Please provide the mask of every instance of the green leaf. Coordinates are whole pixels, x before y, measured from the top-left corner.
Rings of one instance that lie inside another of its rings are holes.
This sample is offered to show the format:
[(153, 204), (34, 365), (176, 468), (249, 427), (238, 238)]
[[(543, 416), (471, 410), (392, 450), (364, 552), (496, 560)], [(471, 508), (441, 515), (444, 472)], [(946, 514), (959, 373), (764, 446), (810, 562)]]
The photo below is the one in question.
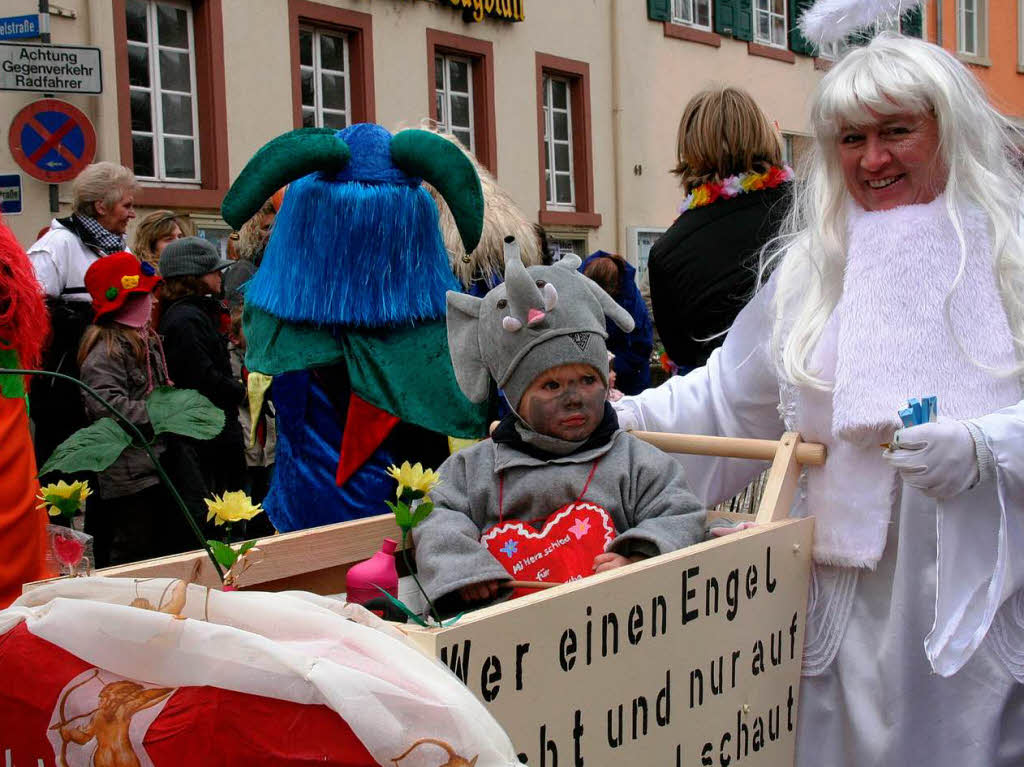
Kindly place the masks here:
[(394, 605), (405, 615), (411, 620), (421, 627), (428, 627), (428, 624), (418, 615), (402, 602), (381, 587), (375, 587)]
[(216, 559), (223, 567), (228, 568), (233, 566), (239, 555), (237, 552), (228, 545), (218, 540), (207, 540), (207, 543), (213, 552)]
[(418, 506), (412, 516), (411, 524), (414, 528), (429, 516), (433, 509), (433, 504), (430, 502), (424, 502)]
[(393, 507), (393, 509), (398, 526), (404, 529), (412, 526), (412, 516), (408, 507), (404, 502), (400, 502)]
[(225, 420), (224, 412), (196, 390), (161, 387), (154, 390), (146, 402), (146, 408), (155, 434), (170, 432), (206, 441), (219, 435), (223, 429)]
[(40, 470), (38, 475), (42, 476), (54, 471), (73, 473), (81, 471), (103, 471), (111, 465), (131, 442), (130, 436), (111, 418), (102, 418), (89, 426), (79, 430), (59, 445)]
[(246, 541), (247, 542), (242, 543), (238, 550), (238, 556), (240, 557), (243, 555), (255, 546), (257, 542), (256, 540)]

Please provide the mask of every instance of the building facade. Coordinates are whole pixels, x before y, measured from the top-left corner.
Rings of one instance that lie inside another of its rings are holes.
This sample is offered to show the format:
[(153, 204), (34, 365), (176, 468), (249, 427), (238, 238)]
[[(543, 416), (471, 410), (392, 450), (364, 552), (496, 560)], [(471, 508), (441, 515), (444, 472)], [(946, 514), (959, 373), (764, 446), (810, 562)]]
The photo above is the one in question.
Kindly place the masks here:
[[(435, 121), (466, 142), (529, 216), (546, 227), (556, 248), (584, 254), (598, 248), (619, 252), (643, 266), (650, 243), (674, 219), (681, 195), (674, 176), (676, 130), (684, 105), (698, 90), (727, 83), (749, 90), (782, 132), (788, 155), (799, 153), (807, 134), (807, 101), (828, 62), (801, 39), (793, 24), (807, 0), (164, 0), (61, 0), (50, 5), (52, 44), (96, 46), (102, 55), (103, 91), (97, 95), (56, 94), (86, 112), (97, 130), (96, 159), (117, 161), (135, 170), (144, 187), (135, 201), (140, 209), (169, 208), (189, 212), (198, 230), (215, 240), (228, 234), (217, 208), (233, 179), (263, 142), (301, 125), (339, 127), (366, 120), (396, 130)], [(26, 246), (51, 217), (48, 185), (18, 170), (8, 147), (9, 120), (42, 93), (0, 91), (3, 139), (0, 143), (0, 174), (22, 173), (24, 213), (6, 219)], [(7, 0), (5, 10), (12, 15), (37, 11), (37, 0)], [(70, 184), (59, 190), (60, 213), (67, 213)]]

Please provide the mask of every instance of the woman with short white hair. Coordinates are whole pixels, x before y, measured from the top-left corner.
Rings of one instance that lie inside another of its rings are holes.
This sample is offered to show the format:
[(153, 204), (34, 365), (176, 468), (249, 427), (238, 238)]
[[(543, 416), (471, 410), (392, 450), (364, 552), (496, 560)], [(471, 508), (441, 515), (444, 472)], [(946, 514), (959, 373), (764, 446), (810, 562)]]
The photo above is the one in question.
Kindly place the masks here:
[[(101, 257), (128, 249), (124, 236), (129, 223), (135, 216), (133, 199), (139, 186), (132, 171), (113, 162), (99, 162), (87, 166), (72, 182), (72, 214), (65, 218), (53, 219), (50, 229), (28, 249), (28, 255), (47, 300), (53, 330), (51, 342), (43, 362), (44, 369), (75, 376), (79, 371), (74, 361), (82, 334), (93, 318), (90, 297), (84, 282), (84, 276), (90, 265)], [(77, 387), (51, 378), (39, 378), (31, 389), (31, 408), (35, 431), (36, 460), (41, 464), (61, 441), (86, 422)]]
[[(795, 202), (778, 238), (762, 256), (762, 285), (705, 367), (616, 405), (623, 428), (776, 439), (788, 429), (829, 447), (827, 464), (806, 470), (792, 514), (815, 516), (814, 567), (808, 610), (797, 746), (799, 765), (918, 765), (960, 767), (1024, 764), (1024, 409), (1021, 386), (1024, 357), (1024, 246), (1015, 225), (1024, 178), (1013, 161), (1015, 137), (1009, 123), (991, 107), (974, 77), (949, 52), (919, 40), (883, 35), (839, 61), (821, 82), (812, 104), (815, 149), (797, 177)], [(706, 503), (713, 504), (741, 490), (763, 467), (748, 461), (682, 456), (688, 479)], [(935, 395), (943, 419), (903, 429), (897, 413), (909, 398)]]

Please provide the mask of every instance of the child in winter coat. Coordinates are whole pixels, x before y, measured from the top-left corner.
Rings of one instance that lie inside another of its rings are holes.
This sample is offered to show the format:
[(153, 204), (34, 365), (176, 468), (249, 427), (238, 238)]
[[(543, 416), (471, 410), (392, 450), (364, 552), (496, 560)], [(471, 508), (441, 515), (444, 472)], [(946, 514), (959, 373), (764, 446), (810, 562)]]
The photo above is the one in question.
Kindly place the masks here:
[[(213, 245), (200, 237), (185, 237), (168, 244), (160, 257), (159, 268), (165, 283), (161, 292), (159, 330), (165, 345), (170, 373), (179, 387), (197, 390), (225, 413), (225, 424), (221, 434), (209, 441), (190, 441), (186, 447), (195, 453), (202, 475), (197, 481), (205, 485), (203, 495), (241, 490), (246, 486), (246, 467), (242, 431), (238, 417), (238, 408), (246, 399), (246, 390), (240, 378), (232, 372), (227, 346), (228, 316), (219, 299), (222, 289), (222, 270), (234, 263), (221, 258)], [(188, 500), (192, 505), (196, 500), (191, 496)]]
[(482, 298), (448, 293), (448, 335), (457, 380), (470, 401), (486, 398), (491, 376), (515, 411), (500, 423), (491, 438), (452, 455), (440, 468), (441, 482), (431, 493), (434, 512), (413, 531), (419, 576), (429, 596), (473, 602), (496, 597), (508, 580), (562, 582), (684, 547), (704, 538), (705, 513), (686, 485), (680, 465), (661, 451), (620, 430), (613, 410), (607, 402), (608, 360), (605, 344), (605, 314), (628, 332), (632, 318), (594, 283), (576, 271), (580, 259), (568, 256), (555, 265), (525, 268), (517, 257), (506, 258), (506, 282)]
[[(159, 336), (151, 330), (152, 292), (159, 282), (153, 267), (125, 251), (95, 261), (85, 273), (84, 283), (91, 296), (95, 319), (84, 332), (77, 355), (81, 379), (144, 432), (151, 427), (145, 401), (154, 388), (171, 384)], [(190, 547), (189, 532), (181, 512), (162, 483), (148, 455), (140, 448), (128, 447), (111, 466), (98, 474), (98, 492), (90, 500), (86, 511), (85, 530), (94, 537), (94, 551), (97, 567), (125, 563), (182, 551)], [(111, 415), (96, 399), (83, 393), (86, 414), (92, 422)], [(159, 437), (151, 448), (158, 458), (165, 453), (166, 443)]]

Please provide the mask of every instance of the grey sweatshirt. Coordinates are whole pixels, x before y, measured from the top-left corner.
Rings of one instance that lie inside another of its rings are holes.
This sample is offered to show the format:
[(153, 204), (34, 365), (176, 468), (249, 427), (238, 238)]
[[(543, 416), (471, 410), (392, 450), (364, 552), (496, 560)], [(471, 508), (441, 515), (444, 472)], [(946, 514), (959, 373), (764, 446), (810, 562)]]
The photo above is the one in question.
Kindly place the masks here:
[(581, 453), (544, 460), (532, 457), (506, 444), (486, 440), (449, 457), (440, 468), (441, 481), (431, 493), (435, 508), (429, 517), (412, 531), (419, 578), (431, 599), (442, 597), (464, 586), (493, 579), (508, 580), (512, 577), (479, 540), (484, 531), (499, 521), (499, 477), (504, 471), (503, 494), (504, 521), (543, 519), (580, 496), (595, 460), (600, 459), (583, 499), (605, 508), (615, 524), (617, 536), (608, 550), (627, 556), (652, 556), (673, 551), (704, 539), (705, 511), (687, 486), (680, 464), (666, 454), (623, 431), (616, 431), (607, 444)]

